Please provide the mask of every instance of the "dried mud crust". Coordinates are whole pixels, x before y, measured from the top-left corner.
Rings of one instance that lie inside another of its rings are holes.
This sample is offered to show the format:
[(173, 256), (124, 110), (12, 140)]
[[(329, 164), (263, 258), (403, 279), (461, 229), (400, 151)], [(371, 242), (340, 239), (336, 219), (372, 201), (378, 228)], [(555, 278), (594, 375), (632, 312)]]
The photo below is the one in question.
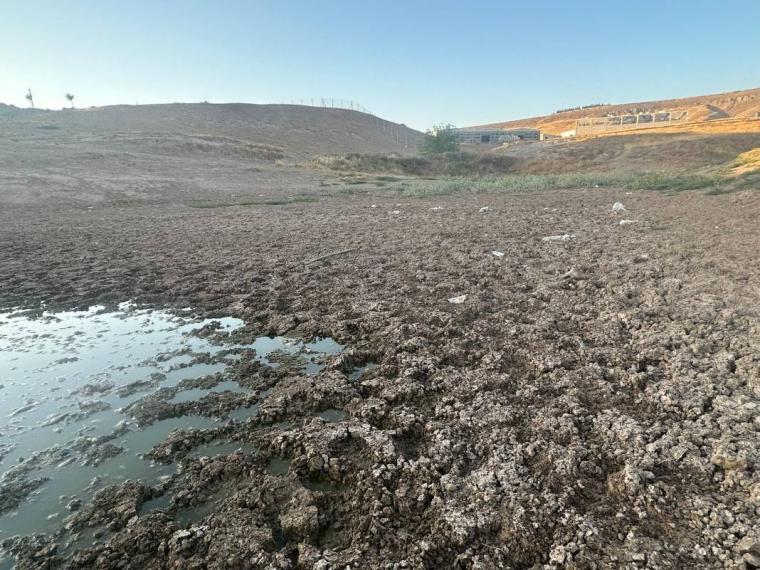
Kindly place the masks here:
[[(194, 459), (184, 453), (205, 435), (169, 442), (163, 457), (183, 463), (183, 483), (156, 490), (133, 485), (109, 490), (74, 516), (80, 526), (103, 525), (110, 533), (105, 543), (70, 554), (37, 537), (5, 546), (19, 556), (19, 568), (66, 566), (70, 568), (496, 568), (567, 567), (679, 568), (752, 567), (760, 565), (760, 483), (757, 435), (760, 388), (758, 269), (760, 197), (749, 193), (726, 196), (633, 194), (597, 189), (592, 191), (447, 198), (411, 201), (348, 199), (264, 209), (193, 210), (176, 207), (89, 210), (12, 208), (1, 211), (0, 288), (6, 305), (44, 299), (53, 307), (127, 300), (195, 307), (202, 315), (240, 315), (256, 333), (331, 335), (351, 348), (314, 378), (299, 373), (264, 376), (258, 366), (247, 371), (251, 387), (270, 388), (256, 418), (224, 430), (225, 437), (254, 444), (260, 453)], [(220, 502), (199, 520), (183, 526), (173, 514), (214, 496)], [(162, 491), (170, 500), (166, 511), (142, 511), (142, 503)], [(351, 358), (380, 365), (357, 380), (349, 377)], [(619, 199), (638, 223), (622, 226), (610, 209)], [(343, 421), (325, 422), (314, 415), (330, 407), (345, 411)], [(304, 261), (350, 248), (361, 249), (305, 266)], [(566, 243), (542, 242), (541, 237), (567, 233), (577, 236)], [(271, 472), (274, 459), (290, 461), (286, 474)], [(464, 304), (452, 305), (446, 299), (467, 294)]]

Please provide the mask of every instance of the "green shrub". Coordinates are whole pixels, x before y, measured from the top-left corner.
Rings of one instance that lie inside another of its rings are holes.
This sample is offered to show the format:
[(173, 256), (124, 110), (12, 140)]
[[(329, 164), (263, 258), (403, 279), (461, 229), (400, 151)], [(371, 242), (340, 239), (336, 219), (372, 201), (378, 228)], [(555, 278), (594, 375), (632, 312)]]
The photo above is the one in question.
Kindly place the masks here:
[(423, 138), (419, 149), (422, 154), (439, 154), (459, 151), (459, 146), (453, 126), (449, 124), (443, 124), (435, 126), (426, 133)]

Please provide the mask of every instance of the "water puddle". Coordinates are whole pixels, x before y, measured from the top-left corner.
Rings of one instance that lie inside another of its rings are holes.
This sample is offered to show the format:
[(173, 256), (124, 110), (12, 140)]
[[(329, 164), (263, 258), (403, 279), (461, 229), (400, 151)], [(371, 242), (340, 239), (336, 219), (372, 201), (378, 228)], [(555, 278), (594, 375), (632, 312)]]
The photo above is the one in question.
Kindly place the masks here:
[(171, 505), (171, 496), (168, 492), (164, 494), (145, 502), (140, 506), (139, 511), (141, 515), (147, 514), (156, 511), (161, 511), (168, 512)]
[(341, 422), (346, 418), (346, 414), (342, 410), (334, 409), (328, 409), (319, 413), (318, 416), (319, 417), (327, 422), (334, 423)]
[[(188, 333), (212, 322), (184, 319), (166, 312), (141, 310), (124, 303), (117, 312), (105, 313), (98, 306), (85, 311), (46, 313), (37, 320), (13, 313), (0, 313), (0, 436), (3, 442), (14, 446), (0, 461), (0, 469), (5, 469), (19, 460), (57, 444), (62, 445), (78, 435), (98, 436), (108, 434), (123, 417), (116, 410), (145, 395), (142, 391), (121, 397), (117, 388), (154, 377), (163, 378), (161, 386), (171, 386), (185, 379), (223, 371), (225, 364), (200, 364), (178, 369), (173, 368), (179, 361), (186, 361), (190, 353), (217, 353), (222, 347)], [(242, 325), (242, 321), (234, 319), (218, 319), (221, 329), (230, 331)]]
[(296, 358), (295, 362), (302, 367), (307, 374), (316, 374), (324, 368), (323, 360), (327, 357), (340, 354), (344, 347), (330, 338), (322, 338), (310, 343), (305, 343), (297, 339), (279, 336), (275, 337), (259, 337), (249, 346), (256, 351), (259, 359), (276, 368), (283, 362), (294, 362), (294, 357)]
[(359, 380), (364, 374), (378, 367), (378, 364), (370, 362), (363, 366), (357, 367), (351, 371), (349, 375), (349, 379), (353, 381)]
[(228, 419), (243, 423), (249, 418), (255, 416), (258, 412), (259, 406), (256, 404), (249, 406), (243, 406), (227, 414)]
[(343, 490), (347, 487), (340, 483), (331, 480), (325, 477), (310, 477), (300, 480), (304, 487), (310, 490), (326, 493), (336, 493)]
[(230, 455), (238, 452), (249, 455), (258, 453), (258, 449), (251, 444), (233, 441), (229, 442), (215, 441), (196, 447), (190, 455), (194, 457), (212, 457), (224, 455)]
[(228, 392), (244, 394), (250, 393), (250, 390), (243, 388), (235, 381), (229, 380), (222, 382), (211, 388), (194, 388), (180, 391), (172, 398), (167, 402), (171, 404), (175, 404), (198, 400), (212, 393), (221, 393)]
[[(221, 341), (244, 323), (234, 318), (198, 320), (165, 311), (144, 309), (125, 303), (109, 313), (99, 306), (85, 311), (45, 312), (36, 319), (21, 311), (0, 312), (0, 497), (7, 482), (44, 479), (24, 500), (0, 513), (0, 542), (10, 536), (57, 532), (76, 503), (85, 504), (99, 489), (133, 478), (151, 486), (177, 473), (177, 464), (158, 464), (142, 457), (175, 430), (205, 429), (222, 426), (228, 420), (244, 421), (258, 412), (258, 404), (243, 406), (223, 417), (183, 416), (155, 422), (141, 429), (124, 411), (132, 404), (162, 388), (173, 388), (185, 381), (225, 372), (240, 356), (235, 350), (255, 350), (257, 359), (275, 368), (287, 362), (312, 375), (323, 369), (329, 357), (340, 353), (343, 347), (328, 337), (309, 343), (285, 337), (260, 337), (250, 344), (236, 345)], [(251, 392), (225, 377), (211, 388), (189, 388), (177, 391), (167, 403), (180, 404), (227, 392), (244, 395)], [(257, 452), (250, 444), (216, 441), (198, 447), (190, 454), (195, 457)], [(275, 458), (268, 466), (271, 474), (286, 474), (290, 461)], [(201, 327), (216, 334), (194, 335)], [(5, 564), (0, 554), (0, 569)]]
[(106, 529), (96, 527), (91, 528), (86, 528), (78, 532), (69, 540), (63, 545), (63, 553), (70, 553), (75, 551), (92, 545), (104, 543), (111, 537), (112, 533)]
[(220, 496), (212, 496), (203, 503), (197, 506), (178, 510), (174, 518), (180, 527), (188, 527), (198, 522), (217, 511), (222, 502), (229, 495), (223, 494)]
[[(197, 447), (187, 456), (193, 458), (210, 458), (240, 453), (247, 455), (253, 455), (258, 453), (258, 449), (250, 443), (216, 440)], [(223, 489), (215, 493), (204, 503), (195, 507), (177, 509), (174, 519), (181, 526), (187, 526), (203, 518), (216, 510), (223, 499), (230, 495), (231, 491)], [(142, 515), (157, 511), (171, 512), (171, 493), (165, 493), (142, 504), (139, 511)]]
[(182, 416), (175, 418), (171, 418), (155, 422), (143, 429), (132, 431), (121, 438), (116, 438), (115, 443), (135, 453), (140, 454), (146, 453), (157, 443), (164, 441), (173, 430), (208, 429), (220, 425), (217, 419), (200, 416)]
[(267, 462), (266, 470), (269, 474), (277, 476), (282, 476), (288, 474), (291, 462), (290, 460), (278, 457), (274, 457)]
[[(180, 527), (186, 527), (195, 523), (216, 511), (221, 503), (228, 495), (228, 493), (216, 493), (210, 497), (202, 504), (192, 507), (181, 508), (176, 510), (173, 517)], [(167, 513), (171, 513), (171, 499), (170, 495), (166, 494), (146, 502), (141, 506), (140, 511), (141, 515), (159, 511)]]
[(130, 453), (125, 453), (97, 467), (80, 465), (73, 463), (63, 468), (54, 467), (41, 469), (35, 477), (49, 477), (49, 481), (36, 491), (14, 511), (0, 518), (0, 537), (5, 538), (14, 535), (26, 535), (36, 533), (54, 533), (61, 525), (64, 518), (71, 514), (66, 505), (76, 499), (86, 503), (102, 488), (131, 479), (138, 479), (149, 485), (158, 483), (162, 478), (171, 476), (176, 470), (176, 466), (150, 462)]

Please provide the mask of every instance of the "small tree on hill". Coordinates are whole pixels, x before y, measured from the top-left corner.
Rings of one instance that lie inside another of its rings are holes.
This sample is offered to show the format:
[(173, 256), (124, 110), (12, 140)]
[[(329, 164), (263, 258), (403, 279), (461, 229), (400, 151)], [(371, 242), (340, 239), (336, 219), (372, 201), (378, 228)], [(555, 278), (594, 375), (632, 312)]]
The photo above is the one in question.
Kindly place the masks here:
[(74, 97), (75, 96), (71, 93), (66, 93), (65, 97), (69, 102), (71, 105), (72, 110), (74, 107), (73, 103)]
[(435, 154), (451, 152), (455, 152), (459, 150), (459, 144), (455, 135), (453, 125), (447, 124), (443, 124), (435, 126), (426, 133), (422, 141), (420, 148), (420, 152), (424, 154)]
[(29, 102), (32, 109), (34, 108), (34, 104), (33, 97), (31, 90), (32, 89), (28, 89), (27, 93), (25, 96), (25, 97)]

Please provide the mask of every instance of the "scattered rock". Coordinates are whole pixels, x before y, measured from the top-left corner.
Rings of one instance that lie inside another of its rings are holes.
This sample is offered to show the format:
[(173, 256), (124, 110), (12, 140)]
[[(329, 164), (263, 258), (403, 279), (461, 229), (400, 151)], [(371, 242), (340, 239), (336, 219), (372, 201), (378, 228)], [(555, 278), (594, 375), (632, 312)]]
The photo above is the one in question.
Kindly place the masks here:
[(72, 511), (77, 511), (81, 508), (82, 504), (82, 500), (78, 498), (75, 498), (68, 502), (66, 506), (67, 510)]
[(583, 280), (588, 278), (574, 268), (572, 268), (562, 275), (562, 279), (569, 280)]

